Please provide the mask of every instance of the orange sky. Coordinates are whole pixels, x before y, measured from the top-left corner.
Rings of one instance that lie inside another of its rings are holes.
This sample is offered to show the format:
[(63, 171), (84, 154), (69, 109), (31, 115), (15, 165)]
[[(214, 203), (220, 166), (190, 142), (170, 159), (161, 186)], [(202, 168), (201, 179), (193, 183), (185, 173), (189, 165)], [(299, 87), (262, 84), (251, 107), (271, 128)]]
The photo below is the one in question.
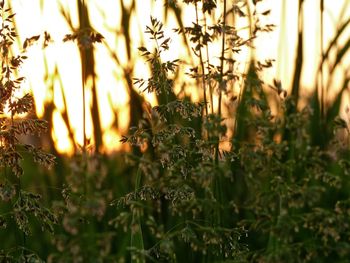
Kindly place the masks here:
[[(80, 60), (77, 46), (71, 42), (65, 43), (61, 41), (66, 33), (71, 33), (59, 10), (60, 5), (71, 14), (73, 23), (78, 24), (76, 1), (70, 0), (44, 1), (41, 10), (40, 1), (28, 0), (18, 0), (10, 2), (16, 14), (16, 20), (21, 41), (30, 36), (40, 34), (47, 30), (52, 36), (55, 42), (43, 51), (39, 46), (31, 48), (26, 62), (22, 70), (27, 79), (27, 85), (32, 88), (38, 108), (37, 112), (40, 117), (43, 113), (43, 101), (53, 99), (57, 109), (54, 114), (54, 128), (53, 135), (59, 152), (70, 152), (73, 148), (69, 145), (68, 134), (60, 113), (64, 108), (60, 85), (59, 81), (50, 79), (44, 80), (44, 76), (53, 74), (57, 64), (62, 81), (68, 104), (68, 109), (70, 121), (75, 131), (75, 137), (78, 143), (82, 144), (83, 138), (82, 128), (81, 71)], [(272, 8), (272, 12), (265, 22), (276, 24), (276, 30), (272, 33), (262, 34), (257, 42), (257, 54), (259, 58), (276, 58), (276, 67), (268, 71), (267, 79), (280, 78), (285, 88), (290, 85), (293, 68), (297, 27), (296, 18), (298, 1), (287, 1), (265, 0), (263, 5), (258, 6), (260, 11)], [(120, 134), (126, 132), (127, 121), (119, 121), (121, 131), (116, 131), (112, 126), (114, 119), (112, 110), (118, 111), (118, 120), (125, 120), (128, 115), (128, 100), (120, 70), (111, 58), (103, 45), (99, 43), (96, 47), (96, 71), (98, 75), (98, 87), (99, 105), (101, 109), (101, 119), (104, 132), (103, 140), (107, 151), (120, 148), (119, 140)], [(119, 1), (113, 0), (88, 0), (91, 20), (95, 29), (103, 35), (107, 44), (118, 52), (124, 66), (130, 62), (126, 59), (124, 42), (118, 40), (115, 32), (120, 31), (120, 12)], [(306, 40), (305, 54), (311, 54), (306, 56), (303, 77), (303, 85), (310, 88), (315, 81), (316, 66), (320, 57), (319, 40), (320, 36), (319, 25), (318, 0), (307, 0), (304, 7), (305, 19), (304, 25)], [(132, 45), (135, 51), (135, 59), (138, 55), (137, 48), (143, 39), (143, 32), (151, 14), (162, 20), (163, 1), (138, 0), (136, 15), (133, 16), (132, 27)], [(326, 45), (335, 33), (337, 19), (346, 0), (326, 0), (325, 31), (324, 43)], [(172, 38), (172, 51), (165, 54), (165, 59), (174, 59), (185, 54), (185, 50), (179, 46), (179, 39), (170, 29), (176, 27), (175, 21), (170, 15), (166, 31)], [(135, 65), (136, 73), (138, 77), (147, 75), (144, 62), (139, 57)], [(185, 12), (184, 23), (191, 23), (193, 18), (193, 11), (189, 7)], [(87, 134), (89, 138), (92, 133), (91, 117), (87, 116)], [(91, 94), (87, 93), (86, 101), (88, 107), (91, 102)], [(150, 101), (154, 101), (153, 95), (146, 95)], [(48, 89), (51, 84), (54, 88), (53, 92)], [(350, 16), (349, 4), (346, 13)], [(125, 5), (129, 5), (131, 1), (124, 1)], [(44, 57), (48, 67), (45, 68)], [(114, 109), (109, 106), (111, 101)], [(87, 92), (89, 89), (87, 82)]]

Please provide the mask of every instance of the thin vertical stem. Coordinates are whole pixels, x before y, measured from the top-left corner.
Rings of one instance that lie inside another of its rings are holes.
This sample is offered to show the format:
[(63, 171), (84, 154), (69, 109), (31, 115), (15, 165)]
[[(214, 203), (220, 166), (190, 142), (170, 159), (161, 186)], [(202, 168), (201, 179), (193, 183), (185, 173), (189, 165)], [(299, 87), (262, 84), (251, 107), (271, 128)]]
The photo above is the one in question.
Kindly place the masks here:
[[(323, 58), (324, 52), (324, 44), (323, 46), (324, 32), (323, 24), (324, 22), (323, 18), (324, 8), (324, 0), (320, 0), (320, 42), (321, 58)], [(321, 115), (323, 120), (324, 114), (324, 106), (325, 102), (324, 100), (325, 96), (324, 92), (324, 81), (323, 66), (323, 62), (320, 66), (320, 80), (321, 98)]]
[(295, 107), (293, 107), (292, 111), (296, 111), (298, 103), (300, 90), (301, 81), (301, 77), (303, 68), (304, 50), (304, 42), (303, 29), (304, 15), (303, 6), (304, 0), (299, 0), (298, 9), (297, 19), (298, 27), (297, 48), (297, 51), (295, 59), (295, 67), (293, 75), (292, 87), (292, 91), (291, 94), (295, 103)]
[(287, 26), (288, 16), (287, 5), (286, 0), (282, 0), (281, 8), (280, 12), (281, 16), (280, 21), (280, 27), (278, 49), (278, 58), (279, 62), (276, 71), (277, 69), (277, 76), (280, 80), (285, 79), (287, 75), (286, 71), (288, 63), (287, 57), (286, 54), (286, 50), (288, 50), (288, 43), (289, 45), (287, 30)]
[[(249, 2), (250, 1), (246, 0), (246, 4), (248, 17), (249, 21), (249, 38), (252, 39), (253, 37), (253, 32), (252, 25), (253, 27), (252, 14), (249, 6)], [(243, 89), (244, 78), (242, 78), (239, 84), (239, 92), (237, 100), (237, 105), (240, 105), (242, 99), (244, 88)], [(255, 54), (254, 52), (254, 49), (250, 48), (249, 51), (249, 61), (252, 61), (252, 57), (253, 59)], [(238, 125), (237, 126), (238, 120), (237, 114), (234, 120), (234, 135), (236, 134)], [(234, 10), (232, 12), (233, 20), (233, 24), (235, 27), (236, 23), (236, 19)], [(247, 72), (247, 65), (244, 66), (244, 71), (242, 72)], [(249, 65), (250, 67), (250, 62)]]
[[(83, 46), (82, 55), (82, 85), (83, 109), (83, 150), (85, 153), (87, 144), (86, 146), (87, 141), (86, 134), (86, 104), (85, 97), (86, 99), (85, 90), (85, 83), (86, 67), (85, 62), (86, 64), (86, 52)], [(85, 2), (86, 1), (82, 0), (82, 4), (83, 8), (82, 9), (83, 11), (82, 16), (85, 17)]]
[[(223, 76), (224, 72), (223, 70), (224, 66), (225, 46), (225, 40), (226, 20), (227, 4), (226, 0), (224, 0), (223, 7), (223, 20), (222, 33), (221, 52), (221, 56), (220, 61), (221, 59), (220, 72), (219, 92), (218, 105), (218, 114), (221, 118), (221, 110), (222, 92), (222, 84), (224, 80)], [(216, 146), (215, 153), (215, 162), (216, 166), (218, 164), (219, 154), (219, 141), (218, 141)], [(217, 139), (220, 140), (220, 138)]]
[[(198, 41), (199, 47), (199, 55), (201, 67), (202, 74), (201, 79), (202, 79), (203, 93), (205, 107), (205, 111), (206, 117), (208, 114), (208, 107), (207, 102), (206, 87), (205, 74), (205, 70), (202, 53), (202, 49), (201, 47), (202, 45), (200, 37)], [(199, 25), (199, 21), (198, 10), (197, 2), (195, 2), (195, 6), (196, 20), (197, 25)]]
[[(221, 111), (222, 89), (222, 84), (224, 79), (223, 76), (224, 72), (223, 70), (224, 66), (225, 46), (225, 41), (226, 19), (226, 8), (227, 8), (226, 4), (226, 0), (224, 0), (223, 21), (222, 37), (221, 56), (221, 64), (220, 73), (219, 90), (218, 107), (218, 111), (219, 119), (221, 116)], [(222, 200), (223, 200), (222, 185), (221, 178), (220, 174), (214, 174), (214, 176), (212, 182), (212, 187), (213, 193), (218, 202), (221, 204)], [(215, 165), (218, 167), (219, 163), (219, 153), (220, 135), (218, 135), (216, 145), (215, 147), (214, 158)], [(214, 214), (214, 223), (217, 225), (221, 225), (222, 220), (221, 218), (221, 214), (220, 207)]]
[[(213, 93), (213, 87), (209, 79), (208, 83), (209, 89), (209, 94), (211, 110), (211, 113), (214, 114), (214, 110)], [(210, 61), (209, 54), (209, 50), (208, 46), (206, 46), (206, 49), (207, 63), (209, 69)]]
[[(87, 146), (86, 125), (86, 96), (85, 87), (87, 60), (87, 53), (86, 48), (83, 44), (81, 47), (81, 52), (82, 74), (82, 95), (83, 119), (82, 123), (83, 127), (83, 137), (82, 158), (83, 168), (84, 178), (84, 196), (86, 197), (88, 190), (87, 169)], [(85, 26), (85, 22), (84, 22), (87, 16), (86, 11), (87, 13), (87, 7), (85, 6), (85, 2), (86, 1), (82, 0), (81, 12), (83, 24), (79, 26)]]
[(223, 24), (222, 35), (221, 50), (221, 54), (220, 77), (219, 90), (218, 109), (218, 115), (221, 115), (221, 110), (222, 92), (221, 87), (223, 80), (223, 74), (225, 50), (225, 45), (226, 37), (225, 33), (226, 29), (226, 20), (227, 4), (226, 0), (224, 0), (223, 7)]
[(85, 84), (86, 64), (85, 66), (86, 58), (86, 54), (85, 50), (83, 50), (82, 63), (82, 95), (83, 119), (83, 151), (87, 150), (86, 149), (87, 144), (86, 127), (86, 99), (85, 88)]
[[(209, 92), (209, 96), (211, 111), (212, 115), (214, 112), (213, 95), (213, 88), (210, 82), (210, 78), (208, 82)], [(206, 54), (206, 58), (207, 70), (209, 74), (210, 62), (209, 49), (208, 45), (205, 45)], [(206, 32), (207, 29), (207, 21), (206, 17), (203, 12), (204, 26)]]

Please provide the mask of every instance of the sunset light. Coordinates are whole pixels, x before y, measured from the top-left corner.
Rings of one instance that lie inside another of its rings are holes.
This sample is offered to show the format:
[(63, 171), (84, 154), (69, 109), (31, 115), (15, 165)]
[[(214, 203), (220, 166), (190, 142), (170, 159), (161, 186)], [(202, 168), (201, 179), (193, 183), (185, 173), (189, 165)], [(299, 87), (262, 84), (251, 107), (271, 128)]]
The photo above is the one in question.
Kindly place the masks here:
[[(23, 72), (28, 80), (27, 84), (32, 88), (36, 103), (37, 116), (43, 116), (45, 103), (52, 101), (55, 105), (53, 130), (57, 151), (71, 153), (73, 148), (69, 144), (67, 127), (62, 119), (62, 111), (67, 110), (70, 124), (73, 130), (75, 143), (82, 145), (83, 141), (82, 121), (81, 66), (79, 51), (75, 43), (63, 43), (62, 38), (71, 31), (66, 19), (70, 20), (75, 29), (78, 25), (77, 5), (72, 1), (54, 1), (36, 2), (21, 0), (11, 2), (14, 12), (18, 14), (16, 20), (21, 43), (28, 37), (48, 32), (54, 41), (44, 50), (38, 45), (31, 48)], [(88, 8), (93, 28), (104, 36), (104, 42), (94, 46), (96, 80), (99, 112), (104, 143), (104, 148), (107, 152), (121, 149), (120, 134), (128, 131), (128, 112), (133, 110), (130, 105), (122, 68), (134, 67), (133, 77), (147, 76), (148, 69), (140, 57), (137, 48), (149, 42), (143, 33), (149, 22), (149, 17), (141, 14), (149, 14), (163, 20), (162, 1), (148, 1), (136, 2), (136, 8), (132, 11), (134, 15), (130, 19), (130, 38), (131, 61), (128, 57), (124, 39), (122, 35), (123, 30), (121, 7), (116, 1), (88, 1)], [(297, 13), (298, 6), (297, 1), (269, 1), (262, 2), (257, 11), (261, 12), (271, 9), (271, 16), (263, 17), (262, 23), (276, 25), (275, 31), (262, 34), (255, 42), (255, 53), (260, 60), (271, 59), (276, 61), (273, 68), (269, 69), (266, 76), (270, 83), (275, 79), (280, 79), (284, 88), (289, 90), (292, 80), (293, 65), (296, 52)], [(312, 90), (321, 56), (320, 43), (319, 15), (310, 11), (317, 8), (318, 1), (306, 1), (303, 10), (304, 17), (305, 43), (304, 50), (305, 54), (302, 80), (304, 86)], [(173, 60), (179, 58), (190, 63), (188, 55), (180, 36), (170, 30), (178, 26), (174, 13), (169, 12), (165, 26), (166, 35), (172, 39), (170, 44), (175, 52), (165, 52), (162, 57), (166, 60)], [(324, 48), (334, 36), (337, 26), (334, 19), (343, 13), (344, 18), (349, 10), (343, 10), (346, 1), (338, 1), (328, 4), (326, 0), (324, 22)], [(181, 4), (184, 9), (182, 18), (186, 27), (191, 24), (194, 18), (193, 6)], [(91, 102), (91, 80), (86, 83), (86, 112), (90, 112)], [(238, 54), (241, 72), (247, 69), (248, 52)], [(89, 113), (86, 118), (87, 137), (92, 139), (92, 117)], [(220, 42), (211, 46), (210, 51), (214, 59), (219, 56)], [(237, 17), (237, 28), (247, 27), (248, 20)], [(154, 95), (145, 93), (146, 98), (154, 105), (156, 101)], [(200, 95), (192, 91), (190, 95), (196, 101), (200, 101)], [(124, 8), (131, 8), (131, 1), (123, 1)], [(211, 16), (218, 20), (221, 14), (217, 12)], [(337, 77), (342, 78), (343, 72), (339, 72)], [(114, 125), (118, 119), (118, 131)], [(118, 62), (111, 55), (116, 55)]]
[(17, 263), (230, 263), (308, 263), (349, 262), (350, 252), (350, 0), (36, 0), (0, 0), (0, 262)]

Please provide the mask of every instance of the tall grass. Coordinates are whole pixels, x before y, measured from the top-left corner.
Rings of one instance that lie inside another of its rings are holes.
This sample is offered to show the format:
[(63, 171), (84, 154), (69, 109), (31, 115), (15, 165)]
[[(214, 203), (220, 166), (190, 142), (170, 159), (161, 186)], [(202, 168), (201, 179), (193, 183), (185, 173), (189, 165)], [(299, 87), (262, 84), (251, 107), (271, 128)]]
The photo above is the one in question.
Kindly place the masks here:
[[(0, 223), (7, 222), (8, 230), (1, 229), (1, 237), (5, 237), (18, 224), (19, 240), (2, 238), (0, 257), (6, 262), (25, 262), (29, 260), (53, 262), (331, 262), (346, 262), (350, 255), (348, 242), (350, 231), (348, 223), (349, 203), (349, 145), (345, 145), (337, 135), (339, 130), (349, 132), (347, 121), (339, 117), (341, 97), (347, 88), (349, 80), (345, 79), (335, 101), (331, 105), (326, 102), (328, 84), (315, 80), (315, 89), (305, 108), (298, 108), (302, 92), (301, 76), (304, 66), (304, 30), (300, 25), (305, 16), (302, 12), (304, 1), (299, 2), (298, 35), (296, 49), (296, 63), (290, 95), (283, 89), (277, 79), (270, 86), (261, 79), (265, 69), (271, 67), (270, 61), (257, 61), (253, 51), (246, 72), (236, 71), (235, 52), (253, 44), (260, 31), (270, 31), (272, 26), (260, 24), (259, 1), (221, 2), (207, 1), (185, 1), (184, 5), (193, 5), (196, 12), (191, 26), (183, 27), (181, 4), (170, 0), (164, 12), (174, 11), (180, 28), (174, 31), (181, 35), (193, 57), (188, 76), (194, 79), (201, 98), (199, 102), (192, 102), (174, 87), (186, 79), (179, 72), (182, 61), (177, 59), (170, 61), (164, 60), (164, 53), (173, 48), (161, 20), (152, 16), (144, 34), (154, 42), (154, 50), (145, 44), (137, 51), (150, 69), (150, 75), (144, 79), (134, 76), (133, 64), (129, 67), (122, 66), (118, 52), (104, 43), (117, 65), (122, 68), (130, 99), (130, 132), (123, 136), (122, 142), (131, 144), (133, 151), (107, 156), (99, 153), (102, 132), (99, 117), (99, 109), (96, 100), (88, 113), (95, 123), (94, 130), (95, 151), (88, 147), (85, 130), (82, 150), (70, 158), (63, 158), (50, 177), (61, 176), (47, 189), (49, 183), (42, 183), (47, 172), (29, 162), (26, 154), (21, 184), (9, 178), (9, 174), (18, 170), (18, 163), (3, 162), (6, 166), (1, 174), (1, 211)], [(78, 1), (80, 26), (64, 39), (73, 40), (80, 46), (83, 69), (82, 82), (86, 83), (87, 77), (95, 78), (95, 61), (93, 46), (103, 42), (102, 36), (91, 28), (86, 1)], [(341, 21), (335, 39), (328, 44), (321, 42), (322, 57), (318, 72), (320, 80), (327, 61), (331, 61), (329, 71), (331, 76), (348, 53), (348, 43), (337, 49), (338, 39), (342, 37), (350, 21)], [(126, 54), (130, 61), (135, 56), (130, 45), (130, 24), (136, 1), (132, 1), (130, 11), (126, 7), (126, 3), (120, 0), (123, 33), (117, 37), (126, 43)], [(45, 202), (52, 207), (53, 215), (39, 202), (37, 193), (30, 194), (22, 190), (41, 181), (38, 191), (54, 191)], [(250, 35), (246, 38), (241, 37), (235, 23), (240, 15), (249, 23)], [(148, 105), (138, 91), (155, 92), (158, 100), (158, 106)], [(208, 46), (218, 38), (221, 45), (219, 58), (211, 57)], [(280, 109), (276, 116), (272, 115), (269, 98), (276, 98)], [(53, 231), (53, 235), (42, 234), (39, 229), (42, 224)], [(14, 142), (2, 140), (2, 149), (10, 149)], [(1, 137), (14, 123), (10, 117), (11, 126), (1, 126)], [(218, 21), (208, 19), (216, 12), (221, 14)], [(27, 234), (28, 226), (33, 234), (23, 239), (22, 231)], [(68, 115), (63, 111), (66, 127), (70, 126)], [(3, 150), (0, 160), (7, 160), (8, 154)], [(239, 98), (233, 97), (235, 88), (239, 88)], [(227, 125), (229, 117), (236, 124), (232, 127)], [(31, 220), (31, 213), (39, 219), (37, 223)], [(234, 112), (226, 109), (235, 103)], [(324, 15), (322, 0), (319, 13)], [(37, 152), (27, 146), (37, 159)], [(231, 147), (220, 148), (224, 142)], [(331, 55), (333, 50), (336, 54), (335, 59)], [(64, 14), (69, 23), (69, 14)]]

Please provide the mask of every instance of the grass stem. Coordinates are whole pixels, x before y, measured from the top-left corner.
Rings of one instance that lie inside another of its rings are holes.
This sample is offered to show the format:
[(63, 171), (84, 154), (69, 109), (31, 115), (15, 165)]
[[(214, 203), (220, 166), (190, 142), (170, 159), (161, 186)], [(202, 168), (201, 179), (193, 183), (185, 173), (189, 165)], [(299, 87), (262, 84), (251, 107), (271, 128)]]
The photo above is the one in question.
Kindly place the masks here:
[[(199, 49), (199, 56), (201, 68), (201, 76), (203, 91), (203, 96), (205, 107), (205, 114), (207, 117), (208, 113), (208, 107), (207, 102), (206, 87), (205, 74), (205, 70), (202, 53), (202, 44), (200, 39), (200, 37), (198, 41)], [(196, 22), (199, 26), (198, 8), (197, 2), (195, 2), (195, 6)]]

